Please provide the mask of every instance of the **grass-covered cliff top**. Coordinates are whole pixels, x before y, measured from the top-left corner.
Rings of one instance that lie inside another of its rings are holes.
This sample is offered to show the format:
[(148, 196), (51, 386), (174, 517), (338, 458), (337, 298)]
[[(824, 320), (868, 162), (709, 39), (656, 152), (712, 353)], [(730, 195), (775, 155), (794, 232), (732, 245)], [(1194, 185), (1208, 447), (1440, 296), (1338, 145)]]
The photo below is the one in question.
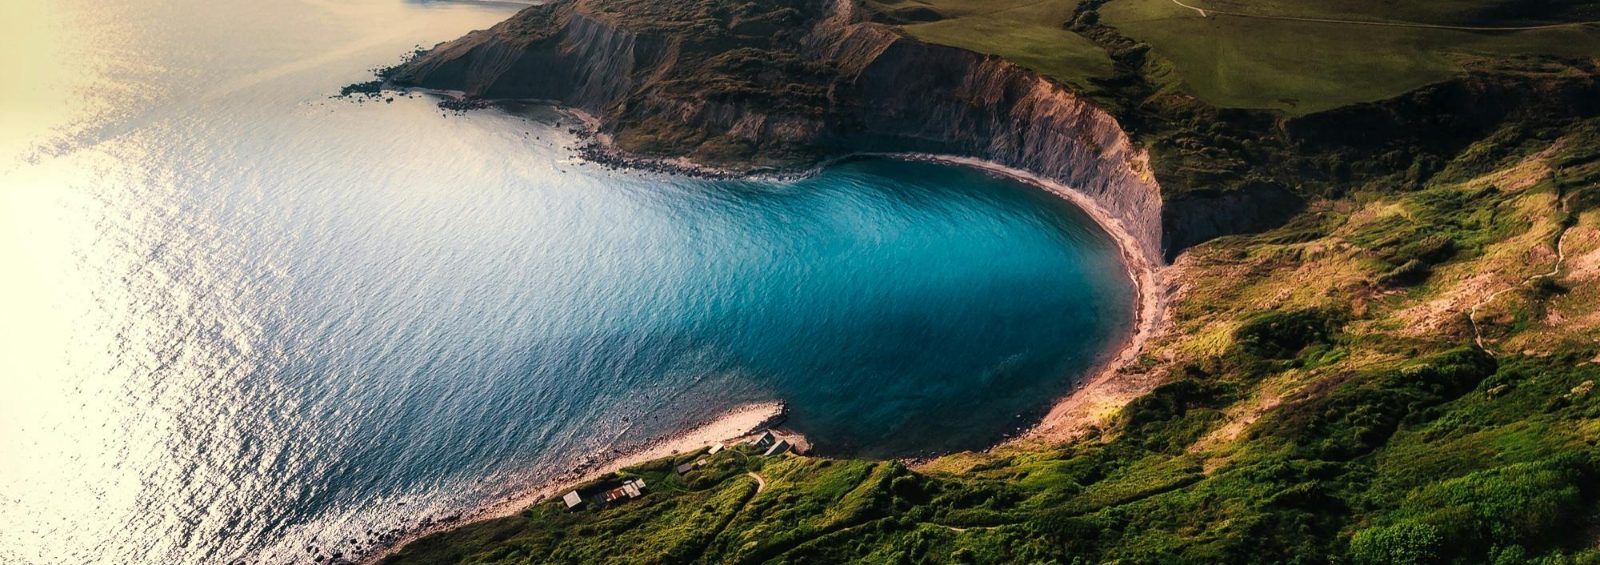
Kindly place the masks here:
[[(1299, 0), (1244, 6), (1219, 0), (857, 0), (782, 0), (757, 3), (740, 0), (568, 0), (525, 10), (491, 33), (552, 60), (574, 54), (571, 42), (592, 40), (589, 30), (562, 36), (574, 13), (642, 38), (635, 48), (577, 55), (617, 67), (625, 57), (635, 66), (628, 92), (596, 109), (623, 150), (652, 157), (678, 157), (729, 168), (805, 166), (861, 147), (839, 147), (881, 133), (906, 141), (932, 139), (926, 132), (874, 132), (863, 114), (883, 109), (853, 88), (862, 64), (875, 56), (870, 40), (832, 51), (817, 44), (848, 36), (839, 27), (873, 25), (914, 40), (993, 54), (1050, 78), (1115, 118), (1137, 146), (1151, 152), (1150, 168), (1167, 199), (1273, 187), (1312, 197), (1338, 194), (1354, 186), (1417, 182), (1469, 143), (1510, 123), (1554, 123), (1594, 113), (1600, 98), (1600, 24), (1584, 24), (1600, 4), (1592, 0), (1532, 3), (1503, 0), (1464, 0), (1431, 8), (1366, 0), (1343, 0), (1338, 6)], [(482, 69), (511, 64), (502, 52), (486, 48), (481, 60), (458, 63), (456, 69)], [(441, 48), (442, 56), (424, 55), (421, 60), (472, 59), (468, 42)], [(1446, 29), (1450, 26), (1531, 26), (1563, 27), (1509, 31)], [(431, 85), (481, 94), (477, 85)], [(524, 83), (549, 77), (521, 77)]]
[[(1264, 4), (1221, 0), (863, 0), (875, 18), (916, 39), (1001, 56), (1061, 82), (1110, 111), (1152, 155), (1152, 165), (1165, 194), (1175, 198), (1197, 191), (1215, 193), (1257, 186), (1279, 186), (1311, 197), (1344, 193), (1353, 185), (1380, 186), (1413, 182), (1412, 161), (1430, 167), (1450, 158), (1473, 140), (1515, 121), (1559, 121), (1593, 112), (1534, 92), (1594, 87), (1600, 61), (1600, 1), (1532, 2), (1502, 0), (1420, 3), (1413, 2), (1276, 0)], [(1550, 28), (1494, 31), (1472, 28), (1554, 26)]]
[(1343, 199), (1320, 201), (1285, 226), (1259, 234), (1216, 239), (1186, 253), (1167, 275), (1177, 287), (1168, 329), (1122, 377), (1162, 383), (1086, 436), (1064, 444), (1039, 443), (945, 457), (920, 465), (793, 456), (762, 458), (736, 449), (711, 457), (709, 465), (679, 477), (665, 461), (628, 471), (655, 485), (642, 500), (601, 510), (565, 511), (556, 500), (515, 516), (425, 538), (391, 559), (391, 563), (680, 562), (1084, 563), (1231, 562), (1284, 563), (1600, 563), (1600, 343), (1600, 121), (1592, 119), (1558, 128), (1508, 127), (1476, 141), (1420, 186), (1358, 189)]
[(804, 12), (808, 4), (802, 0), (775, 0), (759, 2), (732, 2), (725, 0), (686, 0), (674, 2), (640, 2), (636, 0), (582, 0), (580, 10), (598, 16), (638, 33), (670, 33), (703, 43), (733, 40), (771, 40), (782, 34), (796, 32), (807, 17)]
[[(1091, 91), (1116, 78), (1111, 65), (1115, 54), (1097, 45), (1096, 23), (1112, 27), (1154, 54), (1160, 79), (1216, 107), (1266, 109), (1297, 115), (1394, 97), (1427, 84), (1444, 81), (1465, 70), (1469, 61), (1526, 56), (1594, 57), (1600, 50), (1600, 1), (1525, 2), (1513, 0), (1468, 0), (1445, 2), (1386, 2), (1371, 0), (1241, 2), (1237, 0), (995, 0), (868, 0), (883, 17), (917, 39), (1001, 55), (1080, 88)], [(1541, 29), (1499, 30), (1475, 29), (1558, 25)]]

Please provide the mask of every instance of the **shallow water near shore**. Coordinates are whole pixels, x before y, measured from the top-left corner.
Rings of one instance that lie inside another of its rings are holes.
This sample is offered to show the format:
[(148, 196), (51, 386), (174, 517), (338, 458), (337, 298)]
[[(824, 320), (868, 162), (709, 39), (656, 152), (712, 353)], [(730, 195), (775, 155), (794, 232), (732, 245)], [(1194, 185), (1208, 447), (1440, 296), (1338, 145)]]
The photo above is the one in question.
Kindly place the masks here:
[(445, 112), (424, 96), (355, 102), (328, 97), (416, 45), (431, 45), (510, 16), (515, 5), (375, 0), (263, 3), (69, 0), (3, 9), (22, 49), (6, 56), (0, 93), (0, 259), (7, 267), (0, 344), (0, 563), (308, 561), (315, 555), (360, 553), (379, 534), (501, 500), (611, 449), (626, 448), (749, 401), (783, 399), (791, 409), (790, 423), (830, 453), (882, 457), (981, 447), (1027, 425), (1130, 331), (1134, 295), (1115, 246), (1084, 214), (1041, 190), (975, 169), (878, 159), (848, 160), (800, 181), (713, 181), (603, 168), (575, 158), (570, 119), (552, 110)]

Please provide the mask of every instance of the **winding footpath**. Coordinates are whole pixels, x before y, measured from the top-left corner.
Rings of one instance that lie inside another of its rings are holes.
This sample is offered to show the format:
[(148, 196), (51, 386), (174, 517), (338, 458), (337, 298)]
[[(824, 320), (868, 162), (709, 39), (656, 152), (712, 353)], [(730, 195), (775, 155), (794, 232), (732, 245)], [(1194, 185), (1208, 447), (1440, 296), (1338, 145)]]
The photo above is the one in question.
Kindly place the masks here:
[[(1557, 257), (1550, 271), (1532, 275), (1515, 285), (1496, 291), (1475, 304), (1468, 311), (1470, 321), (1474, 334), (1474, 341), (1478, 348), (1492, 356), (1497, 357), (1499, 355), (1487, 346), (1477, 317), (1479, 309), (1507, 292), (1519, 289), (1540, 279), (1551, 278), (1558, 275), (1565, 261), (1565, 239), (1571, 228), (1563, 225), (1556, 241), (1556, 247)], [(1565, 200), (1559, 201), (1558, 211), (1566, 211)]]
[(1196, 12), (1203, 18), (1218, 15), (1271, 20), (1388, 27), (1435, 29), (1463, 31), (1524, 31), (1588, 26), (1600, 24), (1600, 20), (1523, 26), (1470, 26), (1389, 21), (1356, 20), (1290, 16), (1281, 16), (1214, 10), (1209, 10), (1185, 3), (1181, 0), (1169, 0), (1174, 4)]

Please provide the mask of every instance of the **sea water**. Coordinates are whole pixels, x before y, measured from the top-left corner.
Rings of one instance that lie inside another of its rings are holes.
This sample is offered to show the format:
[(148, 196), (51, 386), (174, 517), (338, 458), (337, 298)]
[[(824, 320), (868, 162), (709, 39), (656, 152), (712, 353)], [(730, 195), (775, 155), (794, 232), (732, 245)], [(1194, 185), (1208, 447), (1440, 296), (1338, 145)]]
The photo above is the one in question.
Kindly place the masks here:
[(0, 563), (131, 563), (308, 562), (307, 546), (353, 553), (380, 533), (501, 500), (571, 467), (574, 461), (665, 434), (745, 402), (780, 399), (792, 409), (790, 423), (830, 454), (887, 457), (981, 447), (1030, 423), (1130, 331), (1132, 291), (1115, 246), (1083, 213), (1039, 189), (972, 169), (878, 159), (845, 161), (805, 180), (707, 181), (655, 173), (607, 170), (574, 157), (571, 119), (554, 110), (447, 112), (418, 95), (354, 102), (329, 96), (406, 52), (503, 20), (518, 5), (380, 0), (252, 2), (197, 0), (63, 0), (4, 3), (0, 27), (11, 44), (0, 58), (0, 415)]

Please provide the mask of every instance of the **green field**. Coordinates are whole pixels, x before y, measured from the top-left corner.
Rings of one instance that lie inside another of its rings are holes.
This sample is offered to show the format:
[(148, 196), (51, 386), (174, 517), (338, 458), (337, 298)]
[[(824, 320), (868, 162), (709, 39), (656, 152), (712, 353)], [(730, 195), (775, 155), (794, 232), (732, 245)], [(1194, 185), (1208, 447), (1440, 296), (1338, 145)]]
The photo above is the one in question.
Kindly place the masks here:
[[(1594, 56), (1600, 53), (1600, 26), (1513, 32), (1478, 32), (1272, 20), (1225, 16), (1203, 17), (1168, 0), (1114, 0), (1099, 11), (1105, 22), (1131, 37), (1146, 42), (1175, 65), (1187, 89), (1205, 101), (1221, 107), (1268, 108), (1298, 115), (1355, 103), (1390, 98), (1421, 86), (1446, 79), (1461, 71), (1464, 64), (1483, 58), (1525, 55)], [(1326, 15), (1326, 10), (1306, 9), (1303, 13)]]
[[(1388, 98), (1456, 75), (1468, 65), (1488, 59), (1530, 55), (1589, 57), (1600, 55), (1600, 25), (1508, 32), (1493, 32), (1298, 21), (1218, 15), (1205, 16), (1168, 0), (1111, 0), (1098, 9), (1099, 20), (1132, 39), (1147, 43), (1172, 66), (1184, 90), (1217, 107), (1270, 109), (1296, 116), (1351, 104)], [(991, 3), (972, 0), (899, 0), (871, 4), (887, 14), (903, 16), (902, 30), (920, 40), (1004, 56), (1078, 88), (1093, 91), (1089, 79), (1109, 77), (1113, 66), (1104, 48), (1067, 29), (1076, 0), (1009, 0)], [(1600, 19), (1600, 2), (1586, 0), (1528, 5), (1495, 0), (1457, 0), (1446, 2), (1413, 2), (1274, 0), (1265, 3), (1207, 0), (1185, 0), (1188, 4), (1205, 8), (1262, 15), (1455, 25), (1508, 26)]]
[(1209, 10), (1269, 16), (1282, 16), (1469, 26), (1517, 26), (1600, 20), (1600, 4), (1588, 0), (1533, 2), (1518, 0), (1441, 0), (1398, 2), (1387, 0), (1338, 0), (1319, 2), (1309, 2), (1305, 0), (1184, 0), (1185, 4)]
[[(1091, 78), (1106, 78), (1112, 74), (1112, 61), (1103, 50), (1090, 41), (1063, 28), (1060, 24), (1069, 19), (1077, 0), (900, 0), (893, 2), (876, 2), (875, 7), (892, 14), (904, 14), (911, 22), (901, 28), (911, 36), (930, 43), (956, 46), (982, 53), (998, 55), (1079, 88), (1089, 88)], [(930, 9), (944, 19), (919, 23), (916, 18), (931, 16)]]

